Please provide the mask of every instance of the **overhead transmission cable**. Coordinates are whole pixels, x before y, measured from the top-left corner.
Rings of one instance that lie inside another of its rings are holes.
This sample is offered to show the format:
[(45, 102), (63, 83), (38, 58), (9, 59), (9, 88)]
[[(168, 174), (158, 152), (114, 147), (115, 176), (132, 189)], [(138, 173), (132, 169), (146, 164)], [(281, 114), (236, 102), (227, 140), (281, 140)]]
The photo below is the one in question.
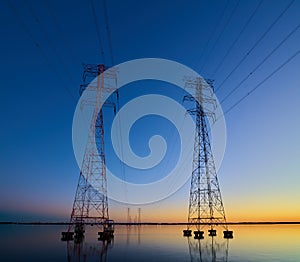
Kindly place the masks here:
[[(111, 62), (111, 66), (114, 66), (114, 60), (111, 36), (109, 24), (109, 20), (106, 0), (103, 0), (103, 10), (105, 22), (105, 27), (107, 38), (109, 49), (110, 58)], [(121, 164), (121, 169), (122, 177), (123, 181), (125, 181), (125, 165), (123, 161), (124, 159), (124, 153), (122, 141), (122, 133), (120, 116), (118, 117), (119, 127), (119, 136), (118, 140), (120, 148), (121, 154), (121, 158), (123, 159), (119, 159)], [(98, 26), (95, 9), (92, 0), (90, 0), (92, 5), (94, 19), (97, 29), (98, 27), (97, 32), (101, 49), (101, 52), (104, 59), (104, 53), (103, 46), (101, 41), (100, 30)], [(121, 110), (120, 109), (119, 90), (118, 92), (118, 88), (115, 92), (116, 94), (116, 103), (117, 111)], [(125, 197), (128, 202), (127, 190), (126, 185), (124, 182), (125, 191)], [(105, 64), (105, 60), (103, 59), (103, 60)]]
[(246, 22), (241, 30), (238, 34), (237, 36), (230, 46), (227, 50), (225, 54), (222, 58), (219, 63), (216, 67), (212, 74), (211, 78), (214, 78), (215, 75), (221, 67), (233, 48), (240, 38), (246, 29), (253, 18), (257, 12), (259, 8), (262, 4), (264, 0), (261, 0), (256, 7)]
[[(49, 2), (53, 2), (51, 0), (47, 0), (42, 3), (45, 5), (45, 9), (47, 10), (48, 14), (53, 22), (54, 22), (53, 24), (55, 27), (55, 31), (61, 36), (65, 35), (65, 32), (63, 32), (62, 25), (63, 24), (58, 21), (59, 20), (56, 14), (53, 9), (53, 6), (49, 5)], [(72, 57), (74, 57), (74, 53), (72, 49), (72, 46), (69, 44), (67, 47), (69, 54)], [(66, 42), (63, 43), (66, 44)]]
[(274, 53), (300, 28), (300, 24), (298, 24), (280, 43), (274, 47), (265, 58), (253, 68), (249, 74), (233, 89), (222, 99), (220, 103), (222, 104), (225, 101), (243, 84), (249, 77), (253, 75), (253, 73), (263, 65)]
[[(107, 4), (106, 0), (102, 0), (103, 6), (103, 10), (105, 22), (105, 26), (108, 43), (109, 49), (110, 58), (111, 62), (111, 66), (114, 66), (114, 60), (112, 44), (110, 29), (109, 24), (109, 20), (107, 8)], [(122, 177), (123, 181), (127, 180), (126, 179), (125, 174), (125, 165), (123, 161), (124, 159), (124, 154), (123, 145), (122, 140), (123, 142), (122, 135), (122, 128), (120, 116), (118, 117), (119, 127), (119, 140), (118, 138), (121, 154), (121, 158), (123, 158), (118, 160), (120, 160)], [(114, 92), (116, 93), (116, 97), (117, 109), (119, 112), (120, 108), (120, 104), (119, 93), (118, 89)], [(128, 202), (127, 189), (126, 184), (124, 182), (125, 192), (125, 197)]]
[(293, 0), (288, 3), (288, 4), (284, 9), (277, 17), (273, 22), (267, 29), (254, 44), (246, 53), (242, 58), (237, 64), (225, 78), (218, 87), (215, 91), (216, 92), (218, 91), (229, 78), (239, 67), (245, 60), (249, 55), (258, 45), (265, 37), (277, 23), (287, 11), (295, 1), (296, 0)]
[[(20, 14), (14, 5), (10, 0), (7, 0), (7, 2), (14, 13), (21, 27), (31, 40), (34, 44), (37, 49), (38, 49), (46, 63), (48, 64), (57, 77), (59, 79), (63, 81), (63, 78), (59, 72), (59, 70), (57, 70), (55, 66), (50, 60), (43, 49), (40, 44), (35, 38), (29, 29), (26, 24), (23, 20)], [(63, 85), (63, 86), (71, 97), (72, 97), (75, 102), (77, 102), (77, 100), (69, 88), (65, 85)]]
[(297, 50), (297, 51), (281, 64), (266, 77), (256, 85), (246, 94), (242, 97), (230, 107), (220, 116), (218, 117), (216, 121), (227, 114), (228, 113), (238, 105), (245, 99), (250, 95), (256, 90), (260, 87), (268, 80), (272, 77), (278, 72), (285, 66), (293, 60), (296, 56), (300, 54), (300, 49)]
[(241, 0), (238, 0), (235, 5), (229, 16), (224, 24), (224, 25), (219, 34), (216, 40), (210, 50), (208, 54), (202, 64), (200, 68), (200, 72), (202, 71), (204, 66), (206, 63), (206, 62), (212, 53), (215, 48), (217, 44), (221, 38), (224, 32), (231, 20), (239, 5), (240, 1)]
[(39, 27), (41, 32), (42, 32), (45, 39), (49, 45), (53, 52), (57, 58), (59, 62), (59, 63), (63, 68), (68, 78), (74, 86), (76, 85), (72, 78), (66, 65), (61, 58), (56, 49), (48, 34), (42, 25), (40, 20), (38, 16), (35, 12), (28, 0), (26, 0), (24, 1), (28, 8), (32, 16)]
[(114, 64), (114, 59), (112, 46), (111, 35), (109, 25), (109, 21), (107, 9), (107, 5), (106, 0), (103, 0), (103, 8), (105, 21), (107, 37), (109, 46), (109, 49), (111, 61), (111, 66), (115, 65)]
[(100, 28), (97, 21), (97, 17), (94, 4), (93, 1), (94, 0), (90, 0), (90, 2), (92, 13), (93, 21), (95, 25), (96, 32), (98, 40), (99, 47), (100, 49), (100, 53), (103, 60), (104, 65), (105, 63), (105, 56), (102, 42), (101, 37)]
[(216, 31), (219, 26), (219, 25), (223, 19), (224, 15), (229, 3), (229, 0), (227, 0), (225, 5), (220, 15), (216, 24), (215, 25), (214, 29), (212, 30), (210, 35), (204, 47), (200, 57), (199, 60), (201, 61), (203, 57), (208, 46), (208, 45), (212, 39), (215, 31)]

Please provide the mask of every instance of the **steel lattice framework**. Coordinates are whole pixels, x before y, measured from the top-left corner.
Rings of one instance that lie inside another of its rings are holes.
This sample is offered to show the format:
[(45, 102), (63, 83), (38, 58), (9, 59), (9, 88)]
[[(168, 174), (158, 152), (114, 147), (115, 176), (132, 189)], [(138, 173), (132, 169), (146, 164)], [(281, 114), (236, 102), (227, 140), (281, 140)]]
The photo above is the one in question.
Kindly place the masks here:
[[(118, 100), (117, 89), (117, 82), (116, 73), (110, 70), (105, 71), (104, 65), (97, 65), (85, 64), (84, 67), (83, 79), (85, 83), (80, 87), (80, 95), (88, 85), (87, 92), (92, 91), (96, 95), (96, 99), (86, 100), (82, 100), (82, 106), (92, 106), (94, 107), (92, 119), (90, 126), (87, 142), (80, 173), (72, 211), (71, 215), (69, 231), (75, 226), (75, 235), (78, 227), (82, 229), (83, 226), (88, 223), (105, 225), (109, 219), (107, 192), (106, 167), (104, 145), (104, 132), (103, 109), (102, 105), (109, 93), (114, 92)], [(103, 104), (105, 105), (114, 107), (114, 112), (116, 112), (115, 104), (109, 100)], [(89, 83), (88, 80), (95, 80)], [(95, 143), (97, 149), (95, 153)]]
[(189, 113), (195, 116), (195, 134), (192, 173), (190, 191), (188, 218), (188, 230), (195, 226), (198, 231), (208, 224), (212, 230), (214, 225), (223, 224), (227, 231), (227, 227), (225, 213), (215, 166), (214, 159), (211, 148), (210, 139), (206, 123), (207, 117), (212, 117), (214, 120), (214, 115), (210, 109), (211, 105), (215, 106), (216, 102), (213, 98), (213, 90), (211, 87), (212, 82), (207, 82), (200, 78), (186, 78), (186, 88), (192, 88), (194, 92), (194, 95), (185, 96), (184, 99), (192, 103), (193, 104), (192, 108), (188, 110)]

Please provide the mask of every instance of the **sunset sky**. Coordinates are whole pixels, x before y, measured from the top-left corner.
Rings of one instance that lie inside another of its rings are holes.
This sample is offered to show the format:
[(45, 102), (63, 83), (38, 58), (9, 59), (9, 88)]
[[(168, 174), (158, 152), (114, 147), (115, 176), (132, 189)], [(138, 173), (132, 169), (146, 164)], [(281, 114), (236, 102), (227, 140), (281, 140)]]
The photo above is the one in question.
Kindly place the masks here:
[[(82, 63), (103, 63), (110, 66), (138, 58), (161, 58), (173, 60), (191, 68), (205, 78), (214, 78), (216, 94), (224, 110), (227, 130), (227, 142), (225, 155), (218, 174), (223, 200), (228, 221), (300, 221), (300, 102), (300, 27), (300, 1), (272, 0), (238, 1), (234, 0), (206, 1), (170, 1), (107, 0), (107, 10), (113, 57), (112, 64), (102, 1), (93, 0), (104, 53), (102, 57), (90, 0), (65, 1), (5, 0), (0, 3), (1, 96), (0, 111), (1, 117), (0, 140), (0, 221), (67, 221), (70, 215), (80, 170), (74, 156), (72, 142), (72, 124), (74, 112), (79, 98), (79, 87), (82, 82)], [(186, 222), (190, 182), (188, 181), (181, 189), (167, 199), (148, 205), (127, 205), (109, 199), (110, 217), (120, 222), (126, 222), (128, 206), (133, 220), (141, 207), (143, 222)], [(160, 130), (162, 119), (144, 117), (131, 135), (132, 148), (143, 157), (149, 153), (148, 140), (152, 135), (161, 134), (169, 144), (179, 142), (171, 126)], [(168, 95), (168, 86), (161, 83), (148, 83), (140, 82), (141, 91), (133, 83), (119, 92), (121, 105), (142, 94), (159, 92)], [(149, 182), (149, 177), (138, 177), (128, 169), (125, 180), (135, 183)], [(160, 166), (159, 176), (154, 178), (158, 179), (165, 176)], [(111, 115), (106, 114), (106, 123), (111, 123)], [(107, 154), (106, 159), (113, 159), (113, 154)], [(238, 86), (237, 90), (228, 97), (226, 96)], [(173, 90), (168, 96), (177, 96)], [(168, 170), (173, 166), (164, 165)], [(235, 104), (248, 94), (239, 104)]]

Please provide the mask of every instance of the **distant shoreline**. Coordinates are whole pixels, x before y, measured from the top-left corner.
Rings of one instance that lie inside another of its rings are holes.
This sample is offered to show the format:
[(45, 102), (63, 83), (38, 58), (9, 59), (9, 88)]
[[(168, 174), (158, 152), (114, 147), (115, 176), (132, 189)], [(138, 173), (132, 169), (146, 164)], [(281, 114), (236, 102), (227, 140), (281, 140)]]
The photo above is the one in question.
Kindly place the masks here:
[[(276, 225), (280, 224), (289, 225), (300, 224), (300, 221), (290, 222), (285, 221), (271, 222), (252, 222), (246, 221), (248, 222), (228, 222), (227, 225)], [(0, 222), (0, 225), (70, 225), (70, 223), (68, 222), (15, 222), (3, 221), (5, 222)], [(115, 225), (188, 225), (188, 223), (177, 223), (169, 222), (171, 223), (165, 222), (160, 222), (162, 223), (154, 222), (134, 223), (130, 223), (114, 222)], [(223, 223), (219, 223), (218, 225), (223, 225)], [(90, 225), (92, 224), (88, 224), (86, 225)]]

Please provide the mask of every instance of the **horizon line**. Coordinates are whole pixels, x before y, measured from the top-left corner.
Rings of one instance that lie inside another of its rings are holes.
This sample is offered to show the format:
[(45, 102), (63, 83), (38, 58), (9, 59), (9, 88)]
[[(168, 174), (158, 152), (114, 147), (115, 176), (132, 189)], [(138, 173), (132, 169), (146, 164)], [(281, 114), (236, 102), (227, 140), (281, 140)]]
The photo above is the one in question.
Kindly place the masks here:
[[(257, 225), (262, 224), (260, 225), (275, 224), (300, 224), (300, 221), (238, 221), (240, 222), (236, 222), (216, 223), (212, 223), (213, 224), (217, 226), (220, 225)], [(179, 222), (142, 222), (138, 223), (138, 222), (134, 223), (134, 222), (130, 223), (126, 222), (112, 222), (116, 225), (129, 225), (127, 226), (134, 225), (194, 225), (196, 224), (211, 225), (211, 223), (195, 223)], [(65, 222), (52, 222), (30, 221), (26, 222), (16, 221), (0, 221), (0, 225), (7, 225), (11, 224), (18, 225), (68, 225), (73, 224), (75, 223)], [(84, 223), (84, 224), (93, 226), (94, 225), (100, 225), (103, 223)]]

